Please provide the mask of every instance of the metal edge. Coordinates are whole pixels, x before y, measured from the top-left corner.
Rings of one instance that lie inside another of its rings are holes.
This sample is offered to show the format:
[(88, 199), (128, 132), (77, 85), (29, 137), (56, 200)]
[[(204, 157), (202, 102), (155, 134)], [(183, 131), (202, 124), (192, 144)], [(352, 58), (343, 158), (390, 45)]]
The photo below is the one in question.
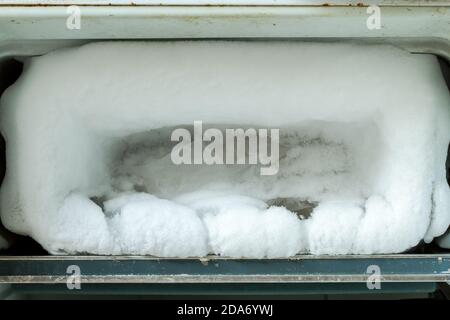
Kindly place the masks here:
[(450, 7), (450, 2), (443, 0), (349, 0), (325, 0), (321, 1), (313, 0), (245, 0), (238, 1), (228, 0), (215, 1), (209, 0), (112, 0), (39, 0), (0, 0), (0, 6), (36, 7), (41, 6), (69, 6), (73, 5), (82, 6), (106, 6), (110, 7), (117, 6), (138, 6), (142, 7), (147, 6), (157, 7), (168, 6), (179, 6), (188, 7), (192, 6), (199, 7), (205, 6), (212, 7), (251, 7), (255, 6), (262, 7), (367, 7), (372, 5), (376, 5), (382, 7)]
[[(370, 275), (359, 275), (355, 274), (351, 275), (219, 275), (189, 275), (175, 274), (173, 275), (103, 275), (81, 276), (80, 283), (91, 284), (124, 284), (128, 283), (135, 284), (139, 283), (154, 284), (177, 284), (181, 283), (194, 284), (223, 283), (324, 283), (364, 283), (370, 280)], [(21, 275), (19, 276), (0, 276), (0, 283), (17, 284), (66, 284), (70, 276), (38, 275)], [(380, 276), (380, 282), (445, 282), (450, 281), (450, 275), (434, 274), (421, 274), (409, 275), (395, 274), (391, 275)]]
[(71, 255), (25, 256), (0, 256), (0, 262), (3, 261), (78, 261), (82, 260), (93, 261), (109, 260), (116, 261), (142, 260), (151, 261), (195, 261), (206, 262), (218, 260), (219, 261), (286, 261), (309, 260), (343, 260), (380, 259), (435, 259), (437, 260), (450, 259), (450, 253), (444, 253), (442, 254), (386, 254), (364, 255), (298, 255), (286, 258), (265, 259), (245, 258), (234, 258), (212, 255), (204, 257), (188, 257), (184, 258), (174, 257), (135, 256), (131, 256), (83, 255), (75, 256)]

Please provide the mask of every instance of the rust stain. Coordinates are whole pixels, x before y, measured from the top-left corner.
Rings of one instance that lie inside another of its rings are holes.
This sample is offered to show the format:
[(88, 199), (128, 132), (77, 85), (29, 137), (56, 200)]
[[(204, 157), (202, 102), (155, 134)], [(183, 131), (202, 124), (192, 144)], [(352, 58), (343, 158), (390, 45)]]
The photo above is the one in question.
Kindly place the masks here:
[(353, 6), (358, 7), (362, 7), (369, 6), (363, 3), (360, 2), (355, 4), (349, 3), (348, 6), (353, 7)]
[[(362, 2), (354, 4), (350, 3), (338, 4), (327, 3), (317, 4), (312, 3), (308, 4), (287, 4), (281, 5), (259, 4), (256, 5), (230, 4), (161, 4), (163, 3), (155, 4), (138, 3), (133, 1), (126, 3), (98, 3), (100, 4), (86, 2), (84, 3), (74, 4), (75, 5), (83, 7), (158, 7), (235, 7), (248, 8), (259, 7), (270, 8), (285, 7), (289, 8), (313, 7), (331, 7), (335, 8), (342, 7), (366, 7), (370, 5)], [(41, 7), (66, 7), (73, 4), (70, 2), (66, 3), (21, 3), (20, 4), (14, 3), (0, 3), (0, 7), (22, 7), (26, 8)], [(436, 7), (443, 10), (448, 9), (448, 5), (433, 5), (432, 3), (420, 4), (415, 3), (407, 4), (401, 4), (395, 5), (386, 5), (389, 7)]]

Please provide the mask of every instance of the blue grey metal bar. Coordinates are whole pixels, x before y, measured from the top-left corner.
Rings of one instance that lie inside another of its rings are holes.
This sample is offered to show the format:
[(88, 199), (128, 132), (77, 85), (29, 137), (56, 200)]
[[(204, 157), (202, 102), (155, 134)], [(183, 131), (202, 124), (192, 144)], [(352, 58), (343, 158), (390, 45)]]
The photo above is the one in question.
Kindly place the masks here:
[(177, 258), (170, 258), (107, 256), (0, 256), (0, 283), (65, 283), (72, 273), (68, 267), (74, 265), (79, 267), (82, 283), (303, 283), (366, 282), (372, 274), (373, 266), (379, 269), (381, 282), (450, 282), (450, 254), (437, 255), (433, 254), (401, 254), (399, 255), (339, 256), (298, 256), (288, 259), (233, 259), (217, 257), (181, 259)]

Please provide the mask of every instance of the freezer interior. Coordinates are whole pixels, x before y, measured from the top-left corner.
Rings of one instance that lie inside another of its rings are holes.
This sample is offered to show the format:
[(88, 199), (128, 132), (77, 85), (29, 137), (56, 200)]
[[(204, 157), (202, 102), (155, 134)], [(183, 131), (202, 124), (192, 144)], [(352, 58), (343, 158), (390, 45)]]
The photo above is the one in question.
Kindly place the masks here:
[[(2, 59), (1, 127), (3, 136), (4, 178), (0, 191), (5, 245), (18, 235), (31, 237), (50, 254), (148, 255), (158, 257), (201, 257), (211, 255), (233, 258), (285, 258), (301, 254), (326, 255), (406, 253), (444, 234), (450, 221), (449, 160), (450, 105), (448, 91), (448, 61), (431, 54), (415, 54), (395, 46), (351, 41), (340, 43), (265, 40), (211, 41), (102, 41), (31, 55), (16, 55)], [(437, 241), (443, 247), (449, 247), (446, 236)]]

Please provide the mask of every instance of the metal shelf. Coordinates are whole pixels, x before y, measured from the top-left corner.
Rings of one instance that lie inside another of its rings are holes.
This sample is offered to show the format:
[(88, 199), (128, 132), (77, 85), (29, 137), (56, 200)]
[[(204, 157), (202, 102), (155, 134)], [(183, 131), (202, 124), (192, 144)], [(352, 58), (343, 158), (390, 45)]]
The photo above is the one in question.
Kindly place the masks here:
[(68, 272), (68, 266), (75, 265), (79, 267), (81, 282), (87, 284), (126, 284), (141, 283), (156, 284), (261, 283), (357, 283), (366, 282), (372, 274), (368, 269), (369, 266), (378, 266), (380, 271), (380, 281), (385, 282), (450, 282), (450, 254), (397, 254), (391, 255), (313, 256), (303, 255), (285, 259), (232, 259), (214, 256), (203, 258), (165, 258), (122, 256), (0, 256), (0, 283), (41, 284), (65, 284), (73, 272)]

